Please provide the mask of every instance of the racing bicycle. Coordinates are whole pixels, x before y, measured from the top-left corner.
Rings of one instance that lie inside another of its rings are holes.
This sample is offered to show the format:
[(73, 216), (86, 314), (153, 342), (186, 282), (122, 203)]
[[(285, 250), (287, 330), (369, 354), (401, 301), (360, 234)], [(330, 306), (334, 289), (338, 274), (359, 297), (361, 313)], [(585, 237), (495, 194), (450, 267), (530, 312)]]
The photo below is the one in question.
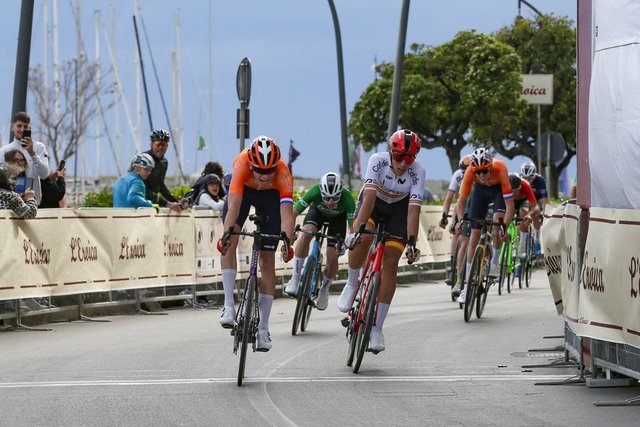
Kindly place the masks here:
[(259, 314), (257, 269), (261, 240), (268, 238), (282, 240), (288, 254), (289, 248), (289, 241), (284, 231), (279, 235), (263, 234), (260, 229), (268, 223), (268, 217), (264, 215), (257, 215), (251, 214), (248, 219), (255, 224), (256, 229), (250, 232), (244, 231), (235, 231), (232, 226), (224, 234), (222, 240), (222, 247), (226, 246), (232, 235), (253, 237), (253, 241), (249, 274), (246, 280), (242, 298), (239, 306), (231, 333), (234, 338), (233, 345), (233, 353), (237, 354), (240, 349), (240, 357), (238, 371), (237, 383), (240, 387), (244, 378), (247, 350), (250, 343), (254, 353), (256, 349), (256, 336), (260, 318)]
[(302, 332), (306, 331), (314, 304), (313, 299), (317, 297), (322, 277), (321, 273), (322, 269), (323, 257), (321, 250), (324, 239), (333, 239), (337, 240), (336, 248), (339, 249), (342, 245), (342, 240), (339, 235), (333, 237), (326, 235), (328, 223), (324, 223), (319, 231), (310, 231), (302, 229), (298, 224), (293, 233), (303, 232), (314, 237), (312, 248), (304, 263), (299, 282), (296, 289), (297, 295), (297, 300), (292, 327), (292, 335), (296, 335), (299, 327)]

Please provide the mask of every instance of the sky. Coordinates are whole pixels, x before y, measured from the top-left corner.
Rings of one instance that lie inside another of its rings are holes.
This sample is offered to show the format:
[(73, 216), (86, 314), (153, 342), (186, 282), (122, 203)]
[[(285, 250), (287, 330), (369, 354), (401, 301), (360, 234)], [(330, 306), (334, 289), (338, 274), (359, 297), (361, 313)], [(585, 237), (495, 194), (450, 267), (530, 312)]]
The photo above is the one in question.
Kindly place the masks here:
[[(108, 113), (106, 125), (116, 146), (112, 151), (104, 138), (96, 139), (95, 124), (84, 142), (78, 175), (117, 175), (116, 161), (124, 171), (137, 147), (148, 148), (149, 120), (142, 90), (136, 90), (137, 53), (132, 16), (136, 2), (139, 10), (142, 52), (154, 128), (169, 128), (152, 65), (153, 58), (169, 118), (178, 140), (182, 169), (187, 174), (199, 173), (207, 160), (218, 160), (228, 171), (240, 148), (236, 133), (236, 110), (239, 106), (236, 88), (236, 73), (242, 58), (249, 57), (252, 68), (250, 111), (250, 139), (262, 134), (272, 137), (281, 147), (286, 159), (291, 139), (301, 155), (293, 165), (294, 175), (315, 178), (338, 168), (341, 162), (341, 132), (335, 35), (329, 6), (326, 0), (155, 0), (81, 0), (80, 7), (82, 41), (91, 60), (96, 58), (96, 9), (101, 11), (99, 54), (103, 68), (113, 68), (113, 62), (107, 46), (111, 46), (124, 94), (122, 103)], [(395, 61), (402, 0), (334, 0), (341, 30), (345, 79), (347, 117), (366, 88), (375, 78), (373, 62)], [(460, 31), (473, 29), (487, 34), (512, 24), (518, 13), (518, 0), (414, 0), (410, 5), (405, 52), (413, 42), (436, 46), (449, 41)], [(7, 142), (11, 112), (21, 0), (3, 0), (3, 13), (15, 19), (6, 19), (1, 30), (3, 42), (0, 46), (6, 65), (0, 68), (0, 92), (6, 96), (0, 108), (0, 129), (3, 143)], [(74, 16), (77, 0), (57, 0), (60, 63), (77, 55)], [(43, 4), (47, 5), (49, 23), (54, 0), (36, 0), (35, 4), (30, 66), (44, 63), (45, 28)], [(452, 174), (443, 148), (420, 151), (417, 159), (426, 167), (427, 179), (448, 180)], [(576, 0), (528, 0), (539, 11), (576, 20)], [(170, 161), (169, 175), (176, 173), (177, 164), (172, 145), (167, 155)], [(175, 99), (181, 99), (181, 117), (171, 114)], [(523, 4), (521, 10), (522, 16), (534, 19), (534, 13)], [(516, 170), (525, 159), (517, 158), (507, 163)], [(173, 77), (172, 55), (177, 58), (178, 77)], [(197, 151), (199, 136), (204, 138), (208, 148)], [(569, 169), (569, 176), (575, 175), (575, 159)], [(149, 39), (153, 57), (149, 55), (145, 37)], [(180, 82), (181, 91), (176, 91), (174, 81)], [(362, 161), (363, 169), (368, 156), (365, 152)], [(28, 110), (32, 96), (28, 94)]]

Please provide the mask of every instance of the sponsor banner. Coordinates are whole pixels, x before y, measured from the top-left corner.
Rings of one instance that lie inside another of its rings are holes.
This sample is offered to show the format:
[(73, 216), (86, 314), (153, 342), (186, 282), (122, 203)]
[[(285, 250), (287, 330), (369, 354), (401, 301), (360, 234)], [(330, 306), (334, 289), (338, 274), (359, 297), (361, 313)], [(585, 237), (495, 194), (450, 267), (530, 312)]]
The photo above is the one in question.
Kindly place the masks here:
[(611, 342), (625, 343), (640, 348), (640, 254), (637, 243), (640, 239), (640, 215), (637, 210), (598, 208), (591, 207), (590, 212), (590, 221), (582, 269), (579, 278), (579, 291), (577, 295), (572, 294), (571, 298), (577, 297), (577, 311), (566, 315), (569, 324), (577, 334)]
[(142, 288), (193, 283), (195, 278), (194, 263), (194, 223), (192, 215), (171, 213), (168, 209), (163, 209), (157, 214), (154, 208), (144, 209), (54, 209), (40, 210), (36, 219), (24, 220), (16, 218), (12, 212), (4, 210), (0, 211), (0, 231), (5, 238), (2, 245), (3, 255), (0, 260), (0, 300), (30, 297), (53, 296), (123, 289)]
[[(174, 285), (215, 283), (221, 281), (220, 257), (215, 245), (223, 233), (222, 220), (218, 213), (197, 209), (177, 214), (162, 208), (158, 213), (153, 209), (90, 209), (54, 209), (40, 210), (36, 219), (25, 220), (18, 218), (10, 211), (0, 210), (0, 232), (5, 237), (0, 244), (3, 255), (0, 259), (0, 300), (61, 295)], [(438, 227), (442, 209), (437, 206), (422, 206), (417, 248), (422, 252), (421, 263), (448, 261), (451, 235)], [(239, 279), (246, 277), (249, 271), (252, 241), (251, 237), (240, 237), (237, 253)], [(276, 274), (282, 276), (291, 275), (292, 262), (283, 263), (278, 250), (276, 256)], [(346, 269), (349, 257), (346, 253), (339, 258), (340, 269)], [(253, 223), (246, 221), (245, 230), (253, 230)], [(302, 225), (305, 215), (298, 215), (297, 222)], [(400, 266), (408, 264), (404, 255), (400, 261)]]

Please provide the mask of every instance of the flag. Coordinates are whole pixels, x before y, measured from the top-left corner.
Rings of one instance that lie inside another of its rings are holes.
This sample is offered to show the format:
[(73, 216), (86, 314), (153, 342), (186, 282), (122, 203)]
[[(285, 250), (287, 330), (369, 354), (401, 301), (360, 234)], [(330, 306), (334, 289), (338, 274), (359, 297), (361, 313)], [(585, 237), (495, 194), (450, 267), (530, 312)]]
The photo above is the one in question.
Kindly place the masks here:
[(292, 171), (292, 163), (297, 159), (300, 154), (300, 152), (293, 147), (293, 140), (290, 140), (289, 155), (288, 168), (289, 166), (290, 171)]
[(203, 137), (204, 136), (199, 136), (199, 139), (198, 146), (197, 150), (202, 150), (207, 147), (207, 146)]

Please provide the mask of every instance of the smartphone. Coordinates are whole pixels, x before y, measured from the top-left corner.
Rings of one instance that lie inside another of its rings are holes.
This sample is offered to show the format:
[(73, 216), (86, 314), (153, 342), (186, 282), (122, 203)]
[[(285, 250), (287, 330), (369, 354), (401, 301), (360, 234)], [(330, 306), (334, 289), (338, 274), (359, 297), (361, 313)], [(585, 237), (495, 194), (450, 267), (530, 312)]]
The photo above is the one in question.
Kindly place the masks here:
[(31, 137), (32, 135), (32, 134), (31, 130), (27, 129), (25, 129), (22, 136), (23, 138), (27, 137)]
[(61, 160), (58, 166), (57, 170), (60, 171), (64, 169), (66, 164), (66, 162), (63, 158), (63, 160)]
[(27, 189), (31, 189), (33, 188), (34, 178), (21, 176), (23, 177), (16, 177), (16, 183), (15, 192), (19, 194), (24, 194)]

